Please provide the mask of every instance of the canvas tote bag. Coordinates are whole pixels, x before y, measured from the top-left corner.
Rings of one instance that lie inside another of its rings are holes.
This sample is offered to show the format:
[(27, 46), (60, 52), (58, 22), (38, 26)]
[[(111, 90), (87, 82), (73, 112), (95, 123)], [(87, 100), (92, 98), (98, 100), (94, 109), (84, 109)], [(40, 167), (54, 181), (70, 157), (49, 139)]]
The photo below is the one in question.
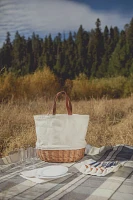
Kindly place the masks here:
[[(89, 119), (89, 115), (86, 115), (72, 114), (72, 105), (69, 97), (64, 90), (55, 95), (52, 111), (52, 114), (42, 115), (36, 115), (34, 116), (36, 132), (37, 139), (36, 144), (36, 148), (42, 150), (72, 150), (81, 149), (85, 148), (86, 144), (85, 138), (87, 131)], [(64, 93), (66, 102), (67, 114), (56, 114), (56, 102), (58, 98), (58, 97)]]

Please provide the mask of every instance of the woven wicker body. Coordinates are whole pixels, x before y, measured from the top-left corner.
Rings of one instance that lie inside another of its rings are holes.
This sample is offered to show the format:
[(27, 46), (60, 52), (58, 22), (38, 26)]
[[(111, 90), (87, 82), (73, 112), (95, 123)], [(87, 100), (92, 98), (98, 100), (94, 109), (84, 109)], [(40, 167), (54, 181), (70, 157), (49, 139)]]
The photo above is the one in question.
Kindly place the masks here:
[(84, 157), (85, 149), (86, 148), (81, 148), (83, 149), (69, 150), (44, 150), (38, 149), (37, 152), (38, 157), (42, 160), (48, 162), (62, 163), (66, 163), (73, 162), (80, 160)]

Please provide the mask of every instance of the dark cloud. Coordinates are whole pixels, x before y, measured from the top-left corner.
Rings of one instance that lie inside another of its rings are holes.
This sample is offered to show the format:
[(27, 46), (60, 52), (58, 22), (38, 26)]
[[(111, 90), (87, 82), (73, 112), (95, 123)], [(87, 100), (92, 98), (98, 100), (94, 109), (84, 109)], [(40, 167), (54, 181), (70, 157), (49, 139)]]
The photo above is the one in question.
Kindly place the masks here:
[(33, 32), (42, 33), (46, 34), (51, 33), (53, 34), (59, 32), (63, 32), (63, 31), (67, 32), (70, 30), (77, 30), (80, 24), (82, 24), (84, 28), (88, 30), (95, 27), (95, 22), (97, 18), (101, 19), (103, 28), (105, 25), (112, 26), (117, 26), (121, 28), (127, 23), (129, 23), (130, 19), (130, 15), (126, 17), (118, 12), (117, 10), (108, 12), (106, 11), (97, 11), (84, 4), (78, 3), (72, 1), (62, 0), (19, 0), (21, 1), (15, 0), (1, 0), (0, 3), (0, 46), (3, 42), (3, 38), (5, 38), (7, 31), (11, 32), (13, 37), (15, 32), (18, 31), (26, 36)]

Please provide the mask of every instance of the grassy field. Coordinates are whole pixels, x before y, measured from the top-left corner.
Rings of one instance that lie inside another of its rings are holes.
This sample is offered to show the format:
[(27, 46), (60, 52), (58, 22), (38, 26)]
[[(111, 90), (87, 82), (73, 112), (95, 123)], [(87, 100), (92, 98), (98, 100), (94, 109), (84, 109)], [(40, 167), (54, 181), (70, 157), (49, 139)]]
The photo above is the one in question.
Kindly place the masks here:
[[(123, 144), (133, 145), (133, 97), (128, 97), (130, 98), (108, 100), (105, 98), (99, 100), (93, 99), (86, 101), (72, 101), (73, 109), (73, 113), (84, 114), (90, 114), (90, 120), (86, 137), (87, 143), (99, 147), (104, 145), (108, 145)], [(35, 131), (35, 127), (34, 122), (33, 115), (38, 114), (46, 114), (52, 106), (53, 102), (51, 101), (46, 102), (43, 98), (39, 98), (34, 101), (26, 101), (17, 102), (11, 101), (7, 103), (1, 103), (0, 106), (0, 148), (1, 156), (7, 155), (8, 153), (16, 148), (29, 145), (35, 145), (36, 138)], [(57, 103), (57, 113), (66, 113), (65, 102), (61, 101)]]

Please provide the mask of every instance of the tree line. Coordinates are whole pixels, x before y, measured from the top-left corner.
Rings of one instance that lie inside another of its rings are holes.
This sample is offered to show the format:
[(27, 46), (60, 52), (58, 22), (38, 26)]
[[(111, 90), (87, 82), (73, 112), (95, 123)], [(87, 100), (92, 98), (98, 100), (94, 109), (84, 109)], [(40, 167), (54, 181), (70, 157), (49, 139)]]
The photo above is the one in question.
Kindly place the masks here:
[(59, 33), (56, 37), (52, 38), (51, 33), (42, 39), (37, 34), (33, 33), (31, 37), (25, 38), (25, 36), (21, 36), (17, 30), (16, 34), (12, 42), (8, 31), (7, 33), (5, 41), (0, 49), (0, 68), (1, 74), (4, 68), (8, 72), (12, 72), (18, 75), (22, 75), (23, 76), (27, 74), (32, 73), (39, 69), (43, 69), (47, 65), (53, 73), (63, 80), (70, 79), (74, 79), (82, 73), (86, 75), (89, 78), (97, 78), (117, 76), (121, 75), (124, 76), (128, 76), (133, 73), (133, 17), (128, 25), (127, 23), (122, 30), (119, 30), (118, 27), (111, 27), (105, 26), (102, 32), (101, 26), (101, 22), (99, 18), (95, 23), (96, 27), (90, 31), (86, 31), (81, 24), (77, 32), (72, 32), (70, 31), (67, 37), (63, 34)]

